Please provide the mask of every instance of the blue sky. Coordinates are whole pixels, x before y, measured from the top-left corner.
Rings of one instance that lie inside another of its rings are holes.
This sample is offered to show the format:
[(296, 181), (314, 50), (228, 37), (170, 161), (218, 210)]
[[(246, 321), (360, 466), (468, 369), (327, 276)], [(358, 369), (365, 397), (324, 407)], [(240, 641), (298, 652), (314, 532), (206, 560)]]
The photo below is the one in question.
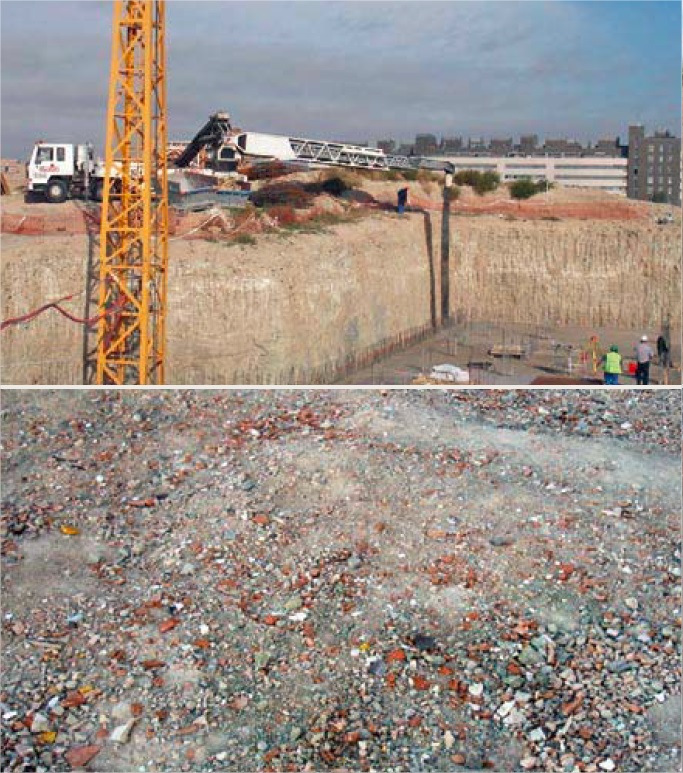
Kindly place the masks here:
[[(167, 5), (169, 127), (172, 138), (189, 138), (212, 111), (227, 110), (243, 129), (321, 138), (372, 141), (388, 136), (409, 141), (418, 131), (449, 135), (515, 137), (522, 133), (590, 139), (626, 134), (629, 123), (644, 123), (649, 131), (664, 127), (681, 136), (681, 4), (677, 2), (583, 2), (527, 0), (454, 2), (244, 2), (170, 0)], [(0, 65), (2, 156), (25, 158), (36, 138), (69, 141), (93, 140), (103, 150), (112, 7), (109, 2), (2, 0), (0, 7)]]

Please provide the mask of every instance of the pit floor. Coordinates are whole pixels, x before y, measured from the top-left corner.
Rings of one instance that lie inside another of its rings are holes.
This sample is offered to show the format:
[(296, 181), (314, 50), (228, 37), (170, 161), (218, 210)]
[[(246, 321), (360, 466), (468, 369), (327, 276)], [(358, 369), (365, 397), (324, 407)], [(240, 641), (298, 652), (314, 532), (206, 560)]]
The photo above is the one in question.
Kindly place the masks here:
[[(477, 367), (470, 368), (470, 385), (527, 385), (544, 378), (570, 377), (588, 384), (602, 384), (602, 370), (593, 371), (590, 355), (587, 363), (580, 362), (588, 351), (588, 341), (593, 336), (598, 336), (600, 349), (605, 350), (615, 343), (623, 354), (625, 371), (633, 357), (633, 349), (643, 332), (601, 328), (577, 327), (554, 328), (538, 326), (508, 325), (481, 322), (464, 325), (456, 324), (404, 349), (392, 353), (371, 365), (350, 373), (335, 383), (349, 385), (409, 385), (421, 376), (428, 376), (434, 366), (444, 364), (454, 365), (467, 370), (470, 362), (489, 362), (492, 366), (487, 370)], [(675, 367), (665, 372), (656, 362), (650, 367), (650, 385), (681, 385), (681, 359), (680, 334), (672, 331), (672, 354)], [(521, 359), (489, 356), (488, 351), (493, 346), (517, 346), (524, 346), (528, 354)], [(620, 378), (620, 385), (636, 386), (635, 377), (626, 373)], [(646, 331), (655, 350), (659, 331)]]

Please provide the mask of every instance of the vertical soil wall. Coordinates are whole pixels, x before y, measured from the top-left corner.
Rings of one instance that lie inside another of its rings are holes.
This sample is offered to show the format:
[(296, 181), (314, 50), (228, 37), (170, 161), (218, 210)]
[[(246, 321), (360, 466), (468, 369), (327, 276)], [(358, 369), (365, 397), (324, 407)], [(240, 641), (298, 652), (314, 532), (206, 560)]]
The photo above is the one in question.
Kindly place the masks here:
[[(255, 244), (238, 245), (220, 241), (178, 240), (171, 243), (170, 306), (168, 321), (168, 384), (241, 384), (326, 383), (391, 348), (430, 332), (441, 303), (440, 214), (404, 216), (381, 214), (322, 232), (260, 235)], [(631, 329), (657, 329), (667, 315), (675, 326), (681, 315), (680, 287), (681, 227), (602, 221), (512, 221), (493, 216), (455, 217), (451, 219), (449, 290), (452, 319), (564, 325), (609, 325)], [(81, 293), (63, 305), (79, 317), (96, 312), (84, 299), (89, 246), (87, 236), (25, 237), (3, 236), (2, 319), (15, 316), (72, 293)], [(82, 327), (51, 310), (28, 323), (10, 327), (2, 333), (2, 382), (6, 384), (83, 384), (86, 347)]]

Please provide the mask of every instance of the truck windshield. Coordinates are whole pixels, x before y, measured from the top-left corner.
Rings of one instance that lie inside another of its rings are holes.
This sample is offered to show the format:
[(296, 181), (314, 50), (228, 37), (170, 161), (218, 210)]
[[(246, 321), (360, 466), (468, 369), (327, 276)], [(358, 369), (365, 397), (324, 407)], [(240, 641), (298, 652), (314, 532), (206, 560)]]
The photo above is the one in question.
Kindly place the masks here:
[(46, 162), (51, 162), (53, 159), (53, 148), (49, 147), (39, 147), (37, 151), (36, 158), (36, 164), (40, 164)]

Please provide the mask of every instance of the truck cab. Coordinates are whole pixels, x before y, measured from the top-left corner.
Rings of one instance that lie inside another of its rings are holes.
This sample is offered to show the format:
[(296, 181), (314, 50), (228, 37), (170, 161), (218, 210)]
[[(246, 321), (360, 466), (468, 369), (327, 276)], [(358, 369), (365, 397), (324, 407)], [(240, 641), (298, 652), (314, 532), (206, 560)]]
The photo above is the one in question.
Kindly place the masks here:
[(90, 144), (77, 145), (66, 143), (53, 143), (37, 142), (34, 147), (27, 168), (27, 189), (29, 193), (43, 193), (50, 203), (61, 203), (69, 196), (78, 195), (87, 190), (93, 170), (93, 150)]

